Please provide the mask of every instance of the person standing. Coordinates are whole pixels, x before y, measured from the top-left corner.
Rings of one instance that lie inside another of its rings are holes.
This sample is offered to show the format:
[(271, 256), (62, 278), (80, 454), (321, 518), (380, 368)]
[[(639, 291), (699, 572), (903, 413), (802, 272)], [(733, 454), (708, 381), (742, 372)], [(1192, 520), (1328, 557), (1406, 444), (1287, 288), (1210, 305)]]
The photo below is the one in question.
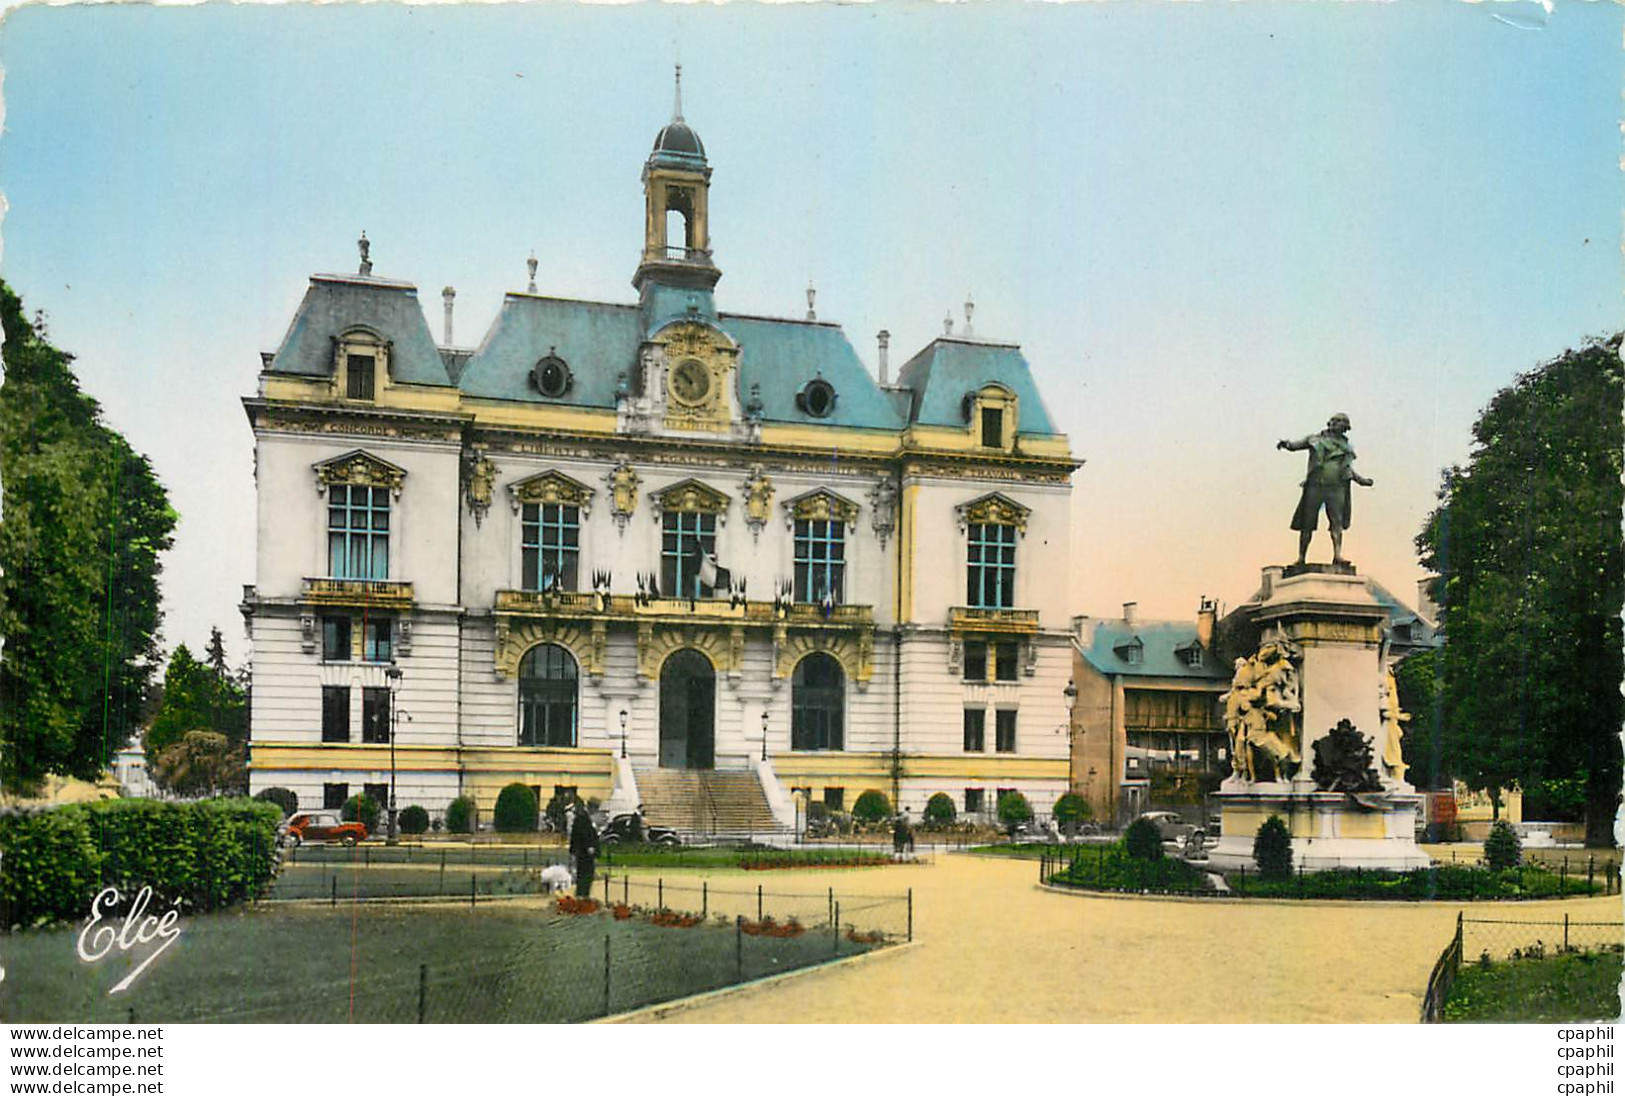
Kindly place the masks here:
[(570, 830), (570, 854), (574, 858), (576, 867), (576, 894), (578, 898), (590, 898), (599, 846), (599, 838), (585, 805), (577, 801), (573, 808), (573, 819)]
[(1300, 440), (1280, 440), (1276, 449), (1292, 451), (1308, 450), (1307, 472), (1298, 506), (1290, 527), (1300, 533), (1297, 565), (1302, 566), (1322, 509), (1326, 512), (1333, 547), (1333, 564), (1346, 563), (1342, 553), (1343, 532), (1349, 527), (1352, 507), (1351, 484), (1372, 487), (1374, 481), (1357, 473), (1353, 467), (1355, 454), (1347, 436), (1351, 427), (1349, 417), (1340, 413), (1331, 417), (1325, 430)]

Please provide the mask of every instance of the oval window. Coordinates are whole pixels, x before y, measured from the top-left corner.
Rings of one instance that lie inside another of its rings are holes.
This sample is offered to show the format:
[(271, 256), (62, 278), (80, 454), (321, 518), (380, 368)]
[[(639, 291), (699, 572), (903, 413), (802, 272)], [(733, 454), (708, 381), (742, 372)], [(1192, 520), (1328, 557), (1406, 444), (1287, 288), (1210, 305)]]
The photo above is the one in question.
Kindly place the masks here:
[(832, 386), (826, 381), (820, 378), (809, 382), (798, 396), (798, 401), (803, 411), (814, 417), (827, 417), (833, 410), (836, 400), (836, 394)]
[(534, 369), (534, 378), (537, 389), (547, 398), (560, 398), (568, 392), (571, 386), (571, 375), (567, 363), (555, 354), (551, 353), (539, 361)]

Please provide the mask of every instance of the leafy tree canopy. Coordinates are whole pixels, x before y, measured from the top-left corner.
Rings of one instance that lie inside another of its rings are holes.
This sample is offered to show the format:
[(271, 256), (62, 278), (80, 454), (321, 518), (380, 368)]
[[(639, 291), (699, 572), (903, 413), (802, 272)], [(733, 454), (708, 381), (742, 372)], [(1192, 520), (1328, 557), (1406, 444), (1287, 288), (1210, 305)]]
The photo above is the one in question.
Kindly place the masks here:
[(80, 391), (68, 354), (52, 345), (25, 317), (21, 300), (0, 282), (0, 324), (3, 328), (5, 377), (0, 387), (0, 464), (4, 469), (3, 521), (0, 525), (0, 694), (0, 786), (26, 791), (51, 772), (93, 780), (134, 732), (158, 659), (160, 553), (169, 548), (177, 518), (148, 461), (103, 422), (97, 402)]
[(1433, 586), (1447, 640), (1436, 665), (1440, 731), (1445, 762), (1454, 776), (1473, 788), (1486, 790), (1576, 777), (1586, 781), (1587, 843), (1608, 845), (1619, 791), (1622, 660), (1620, 606), (1625, 597), (1625, 554), (1620, 537), (1625, 433), (1621, 419), (1625, 377), (1618, 335), (1570, 351), (1522, 376), (1494, 396), (1473, 429), (1475, 445), (1467, 464), (1446, 470), (1437, 507), (1416, 539), (1423, 564), (1439, 576)]
[(145, 736), (145, 744), (149, 757), (154, 757), (191, 731), (202, 730), (221, 735), (235, 743), (246, 739), (246, 702), (243, 690), (225, 666), (219, 631), (215, 629), (211, 648), (219, 651), (221, 670), (196, 660), (184, 642), (175, 649), (164, 678), (162, 703)]
[(240, 743), (231, 741), (226, 736), (205, 730), (191, 730), (156, 754), (152, 773), (160, 784), (183, 796), (212, 796), (224, 793), (246, 793), (248, 783), (245, 747)]

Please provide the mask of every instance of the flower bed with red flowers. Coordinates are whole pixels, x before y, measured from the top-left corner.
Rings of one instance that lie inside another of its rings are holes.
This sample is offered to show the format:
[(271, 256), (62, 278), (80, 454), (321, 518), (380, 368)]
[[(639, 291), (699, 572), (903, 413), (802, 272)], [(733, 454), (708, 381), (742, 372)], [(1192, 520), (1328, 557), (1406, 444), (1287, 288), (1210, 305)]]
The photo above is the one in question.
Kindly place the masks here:
[(565, 895), (557, 899), (556, 908), (560, 913), (576, 915), (596, 913), (601, 907), (599, 901), (589, 898), (578, 898), (573, 896)]
[(701, 918), (696, 915), (680, 913), (668, 910), (659, 910), (649, 916), (649, 922), (659, 927), (692, 928), (700, 923)]
[(631, 907), (623, 903), (617, 903), (612, 908), (613, 917), (617, 920), (628, 920), (632, 915), (632, 911)]
[(855, 928), (848, 928), (847, 939), (852, 943), (866, 946), (879, 944), (884, 942), (885, 938), (884, 934), (878, 931), (872, 931), (860, 934)]
[(805, 928), (794, 917), (783, 923), (778, 923), (769, 915), (758, 921), (744, 920), (741, 924), (741, 929), (746, 935), (782, 938), (790, 938), (800, 936), (805, 932)]

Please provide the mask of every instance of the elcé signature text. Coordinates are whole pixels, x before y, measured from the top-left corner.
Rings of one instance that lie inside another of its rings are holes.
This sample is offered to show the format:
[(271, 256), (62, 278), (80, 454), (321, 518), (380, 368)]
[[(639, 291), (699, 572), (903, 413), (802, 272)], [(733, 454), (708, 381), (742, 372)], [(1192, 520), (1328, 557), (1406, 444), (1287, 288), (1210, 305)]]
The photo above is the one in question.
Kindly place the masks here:
[(115, 951), (126, 953), (161, 940), (153, 950), (123, 979), (109, 990), (109, 996), (127, 989), (143, 971), (178, 939), (181, 933), (178, 910), (171, 909), (160, 917), (145, 915), (152, 898), (152, 887), (141, 887), (119, 927), (103, 920), (103, 912), (111, 912), (120, 904), (121, 896), (117, 887), (107, 886), (93, 900), (90, 918), (79, 935), (76, 947), (79, 958), (88, 963), (95, 963)]

